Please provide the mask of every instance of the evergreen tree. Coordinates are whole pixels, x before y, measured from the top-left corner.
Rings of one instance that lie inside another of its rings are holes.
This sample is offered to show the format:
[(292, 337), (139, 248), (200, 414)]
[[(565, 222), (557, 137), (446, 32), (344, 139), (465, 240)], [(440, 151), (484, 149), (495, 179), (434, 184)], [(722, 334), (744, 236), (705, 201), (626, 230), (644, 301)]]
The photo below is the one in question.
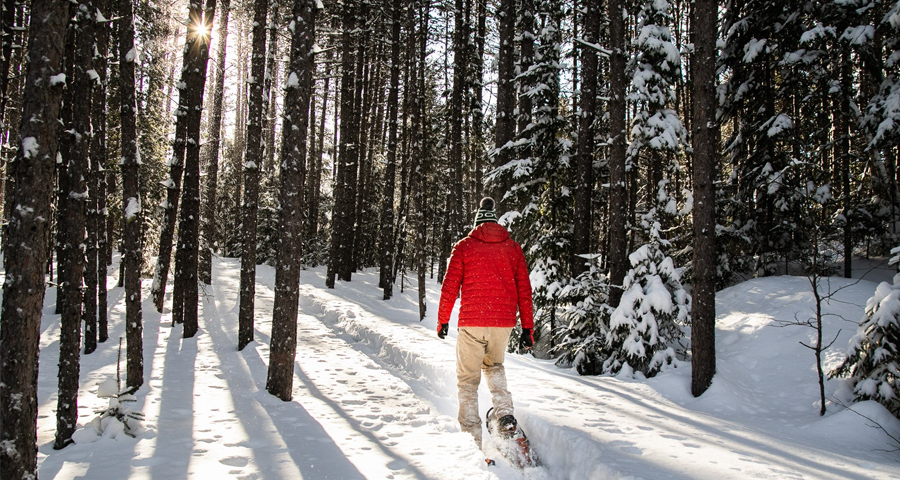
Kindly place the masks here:
[(244, 191), (242, 211), (242, 242), (238, 350), (241, 350), (254, 339), (254, 317), (257, 247), (257, 228), (260, 180), (260, 167), (263, 159), (262, 142), (262, 119), (264, 111), (264, 102), (262, 81), (265, 75), (266, 27), (268, 0), (255, 0), (254, 5), (251, 73), (249, 83), (250, 91), (248, 97), (249, 104), (247, 130), (247, 141), (243, 164), (244, 174)]
[(632, 266), (624, 280), (624, 291), (619, 305), (612, 314), (606, 338), (606, 348), (610, 353), (603, 363), (603, 372), (616, 374), (620, 372), (639, 372), (650, 378), (676, 360), (675, 345), (683, 336), (682, 327), (689, 325), (691, 302), (681, 283), (681, 275), (671, 258), (665, 255), (664, 250), (669, 246), (669, 242), (660, 237), (660, 226), (656, 219), (655, 212), (650, 212), (641, 219), (650, 234), (649, 242), (639, 248), (628, 257)]
[(715, 187), (714, 183), (718, 162), (718, 132), (716, 120), (716, 64), (717, 2), (713, 0), (696, 0), (691, 34), (695, 49), (691, 61), (691, 74), (694, 82), (692, 93), (693, 104), (692, 123), (693, 171), (693, 243), (694, 247), (692, 289), (692, 395), (699, 396), (710, 387), (716, 369), (715, 346), (715, 300), (716, 242)]
[[(91, 109), (95, 12), (91, 2), (79, 4), (74, 21), (74, 76), (67, 92), (71, 98), (73, 115), (72, 131), (71, 149), (65, 174), (66, 198), (66, 216), (58, 221), (60, 236), (64, 241), (61, 250), (59, 273), (59, 295), (65, 299), (61, 312), (60, 345), (59, 392), (57, 410), (57, 429), (54, 448), (61, 449), (69, 444), (77, 422), (77, 395), (79, 382), (82, 310), (84, 293), (83, 282), (85, 263), (85, 236), (86, 186), (85, 179), (89, 174), (88, 160), (92, 134), (90, 120)], [(96, 334), (92, 331), (91, 348), (96, 346)]]
[(57, 156), (57, 120), (62, 92), (63, 55), (66, 25), (69, 17), (69, 2), (53, 0), (34, 0), (31, 5), (32, 18), (44, 19), (31, 25), (28, 34), (28, 55), (18, 148), (15, 159), (9, 167), (10, 175), (15, 181), (10, 197), (9, 223), (6, 227), (7, 244), (3, 252), (6, 273), (0, 318), (0, 442), (5, 448), (0, 449), (0, 471), (8, 478), (37, 478), (37, 379), (40, 329), (45, 289), (45, 270), (49, 256), (47, 250), (34, 245), (49, 245), (50, 231), (52, 179)]
[[(900, 356), (900, 273), (893, 278), (893, 283), (881, 282), (872, 297), (868, 299), (863, 317), (855, 335), (851, 338), (844, 361), (829, 374), (833, 377), (848, 376), (853, 401), (874, 400), (882, 404), (896, 416), (900, 418)], [(890, 260), (892, 265), (900, 262), (900, 246), (891, 252), (897, 255)]]
[(211, 284), (212, 280), (211, 274), (212, 252), (217, 246), (215, 231), (216, 219), (215, 220), (218, 189), (218, 179), (221, 138), (222, 132), (222, 119), (224, 92), (225, 64), (227, 49), (228, 26), (231, 7), (230, 0), (222, 0), (220, 4), (220, 10), (218, 18), (218, 30), (217, 56), (215, 64), (214, 87), (210, 103), (211, 107), (208, 123), (207, 141), (204, 145), (203, 164), (205, 168), (205, 182), (202, 198), (203, 202), (200, 227), (200, 242), (198, 264), (198, 280), (207, 284)]
[(308, 116), (314, 69), (313, 48), (315, 37), (315, 5), (312, 0), (296, 0), (293, 5), (291, 27), (292, 35), (290, 72), (285, 86), (286, 90), (282, 140), (281, 177), (281, 240), (276, 269), (276, 289), (272, 325), (271, 350), (266, 389), (272, 394), (285, 401), (292, 399), (292, 391), (296, 345), (297, 317), (299, 289), (300, 252), (302, 243), (303, 181), (307, 151), (307, 138)]

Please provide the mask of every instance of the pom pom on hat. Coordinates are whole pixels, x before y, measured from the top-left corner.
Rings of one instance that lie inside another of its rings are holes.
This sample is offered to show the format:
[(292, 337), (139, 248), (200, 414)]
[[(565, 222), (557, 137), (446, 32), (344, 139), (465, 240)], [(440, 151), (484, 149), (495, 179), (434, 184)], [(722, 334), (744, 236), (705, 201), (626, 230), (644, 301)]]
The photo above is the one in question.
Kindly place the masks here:
[(490, 197), (485, 197), (481, 200), (479, 209), (476, 213), (475, 222), (475, 226), (488, 222), (497, 222), (497, 216), (494, 210), (495, 204), (494, 200)]

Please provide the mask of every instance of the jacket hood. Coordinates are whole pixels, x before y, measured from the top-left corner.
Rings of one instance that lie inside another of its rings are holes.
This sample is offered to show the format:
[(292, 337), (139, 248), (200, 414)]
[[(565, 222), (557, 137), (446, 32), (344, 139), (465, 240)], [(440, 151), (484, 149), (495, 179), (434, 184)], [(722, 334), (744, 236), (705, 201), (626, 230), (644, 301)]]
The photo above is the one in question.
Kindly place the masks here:
[(489, 243), (500, 243), (510, 238), (510, 235), (506, 228), (495, 222), (488, 222), (481, 224), (472, 230), (469, 235), (470, 236), (478, 240)]

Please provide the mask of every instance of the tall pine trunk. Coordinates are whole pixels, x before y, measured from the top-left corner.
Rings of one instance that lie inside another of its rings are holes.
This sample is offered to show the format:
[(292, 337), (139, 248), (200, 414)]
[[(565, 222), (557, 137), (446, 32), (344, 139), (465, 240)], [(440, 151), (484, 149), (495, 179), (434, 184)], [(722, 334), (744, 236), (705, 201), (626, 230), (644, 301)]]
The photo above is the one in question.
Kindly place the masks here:
[[(499, 37), (497, 94), (495, 130), (495, 149), (493, 153), (493, 167), (497, 168), (507, 163), (511, 159), (512, 148), (506, 145), (514, 140), (516, 127), (514, 115), (516, 90), (514, 76), (514, 48), (516, 0), (501, 0), (498, 11), (499, 19)], [(503, 197), (507, 189), (503, 181), (495, 181), (491, 191), (499, 214), (506, 211), (505, 204)]]
[(609, 0), (608, 7), (611, 52), (610, 57), (610, 82), (611, 98), (609, 102), (610, 122), (610, 139), (609, 168), (610, 172), (609, 207), (609, 239), (610, 245), (609, 258), (610, 306), (617, 307), (622, 294), (622, 286), (628, 266), (626, 245), (627, 241), (626, 232), (627, 203), (626, 174), (625, 166), (626, 160), (626, 98), (625, 70), (626, 66), (625, 51), (625, 27), (622, 13), (624, 5), (623, 0)]
[(217, 190), (219, 157), (222, 121), (222, 106), (224, 94), (225, 66), (227, 47), (228, 26), (230, 11), (230, 0), (222, 0), (220, 6), (215, 83), (211, 105), (212, 109), (209, 118), (208, 140), (205, 146), (204, 163), (206, 167), (206, 175), (200, 229), (200, 245), (198, 265), (198, 280), (207, 284), (212, 284), (211, 274), (212, 250), (216, 244), (216, 212)]
[(255, 0), (252, 36), (251, 61), (251, 72), (249, 80), (247, 135), (243, 166), (244, 172), (244, 202), (242, 210), (242, 245), (238, 345), (240, 351), (254, 339), (254, 317), (258, 208), (260, 173), (260, 164), (263, 158), (262, 143), (262, 116), (264, 111), (263, 80), (265, 73), (266, 33), (266, 20), (269, 0)]
[(31, 4), (31, 15), (44, 21), (32, 24), (28, 36), (28, 56), (17, 155), (7, 170), (14, 180), (10, 194), (11, 206), (6, 232), (8, 241), (4, 254), (6, 280), (3, 285), (2, 308), (0, 315), (0, 411), (0, 467), (4, 478), (37, 478), (37, 384), (40, 329), (45, 289), (45, 272), (49, 255), (48, 249), (33, 247), (48, 245), (50, 238), (51, 201), (53, 172), (57, 157), (57, 124), (62, 88), (59, 76), (63, 71), (66, 26), (69, 18), (69, 2), (56, 0), (34, 0)]
[(136, 107), (134, 65), (135, 55), (133, 6), (131, 0), (119, 0), (119, 83), (121, 136), (121, 154), (124, 219), (124, 245), (123, 249), (124, 283), (126, 302), (127, 379), (126, 384), (129, 388), (135, 390), (143, 384), (142, 313), (141, 308), (141, 251), (142, 205), (140, 191), (139, 165), (135, 115)]
[(193, 337), (199, 329), (198, 310), (199, 306), (197, 273), (198, 267), (200, 200), (200, 137), (203, 96), (206, 80), (209, 51), (209, 36), (214, 18), (216, 0), (207, 0), (204, 11), (197, 17), (191, 16), (191, 26), (196, 25), (193, 39), (189, 48), (197, 50), (196, 54), (191, 53), (191, 63), (186, 74), (188, 111), (186, 125), (186, 146), (184, 168), (182, 209), (179, 216), (178, 239), (178, 248), (176, 255), (172, 316), (175, 321), (180, 320), (184, 321), (183, 337), (188, 338)]
[(392, 296), (393, 284), (392, 271), (394, 242), (393, 244), (394, 201), (396, 174), (399, 87), (402, 13), (403, 4), (402, 0), (394, 0), (392, 7), (391, 61), (389, 91), (387, 100), (388, 116), (388, 135), (384, 184), (381, 209), (380, 254), (380, 285), (383, 289), (383, 299), (388, 301)]
[(599, 42), (600, 12), (600, 3), (596, 1), (588, 1), (585, 7), (583, 30), (584, 40), (580, 47), (582, 61), (580, 98), (579, 102), (576, 171), (574, 226), (572, 254), (570, 261), (570, 269), (574, 278), (586, 270), (586, 260), (579, 255), (591, 253), (591, 236), (593, 219), (592, 210), (594, 139), (594, 126), (597, 91), (598, 56), (593, 46)]
[[(306, 239), (312, 239), (318, 236), (319, 203), (321, 198), (321, 182), (326, 120), (329, 94), (330, 66), (326, 64), (323, 88), (322, 113), (319, 120), (318, 136), (315, 140), (315, 126), (310, 124), (311, 135), (310, 142), (316, 141), (315, 146), (310, 157), (307, 183), (308, 187), (306, 206), (307, 210)], [(311, 120), (316, 116), (312, 114), (315, 109), (314, 95), (311, 91)], [(327, 61), (331, 59), (330, 51)]]
[[(107, 91), (108, 77), (107, 73), (110, 31), (107, 22), (97, 22), (95, 26), (96, 38), (96, 47), (94, 61), (94, 69), (98, 75), (98, 80), (94, 84), (92, 103), (92, 127), (93, 133), (91, 149), (91, 181), (95, 189), (92, 196), (96, 203), (93, 211), (96, 240), (96, 258), (88, 258), (88, 265), (92, 268), (96, 267), (97, 285), (97, 333), (99, 342), (104, 342), (108, 339), (107, 294), (107, 252), (110, 248), (107, 227), (107, 186), (105, 168), (107, 161)], [(110, 0), (95, 0), (94, 6), (103, 17), (110, 17)]]
[(342, 77), (340, 91), (340, 144), (334, 193), (334, 206), (332, 218), (332, 242), (326, 280), (327, 288), (335, 288), (335, 277), (350, 282), (353, 238), (353, 223), (352, 214), (355, 204), (355, 190), (358, 155), (358, 129), (355, 121), (356, 75), (356, 13), (357, 8), (355, 0), (349, 0), (344, 3), (342, 14), (342, 59), (341, 63)]
[[(88, 161), (91, 138), (91, 126), (90, 122), (92, 89), (90, 72), (93, 68), (94, 14), (92, 5), (88, 2), (79, 4), (75, 20), (74, 76), (69, 90), (73, 108), (72, 127), (71, 153), (68, 159), (66, 186), (67, 208), (65, 217), (59, 219), (60, 238), (64, 239), (59, 271), (59, 296), (64, 298), (60, 324), (60, 345), (58, 379), (59, 393), (57, 401), (57, 427), (54, 448), (61, 449), (69, 444), (78, 419), (77, 398), (80, 370), (80, 355), (83, 290), (83, 280), (85, 268), (85, 229), (86, 187), (85, 178), (88, 174)], [(91, 348), (96, 349), (96, 336), (94, 336)], [(87, 343), (88, 332), (85, 333)]]
[(314, 69), (312, 53), (315, 34), (315, 3), (311, 0), (294, 0), (293, 11), (290, 71), (286, 85), (282, 135), (280, 209), (280, 246), (276, 269), (276, 280), (269, 367), (266, 388), (272, 394), (285, 401), (289, 401), (292, 397), (298, 307), (300, 256), (302, 237), (302, 204), (306, 157), (308, 116)]
[(692, 39), (695, 49), (691, 59), (693, 114), (692, 128), (694, 205), (693, 212), (693, 241), (692, 320), (692, 394), (696, 397), (704, 393), (710, 385), (716, 370), (715, 347), (715, 281), (716, 275), (715, 188), (714, 183), (717, 161), (718, 130), (715, 126), (716, 101), (715, 90), (717, 14), (717, 2), (713, 0), (695, 0), (693, 16), (691, 20)]

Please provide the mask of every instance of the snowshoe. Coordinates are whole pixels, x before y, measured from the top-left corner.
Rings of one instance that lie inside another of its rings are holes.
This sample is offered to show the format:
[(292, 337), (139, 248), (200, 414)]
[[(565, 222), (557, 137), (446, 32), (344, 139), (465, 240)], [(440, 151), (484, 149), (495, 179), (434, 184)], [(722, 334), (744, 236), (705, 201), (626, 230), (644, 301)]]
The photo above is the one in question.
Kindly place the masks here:
[[(490, 408), (486, 415), (486, 423), (488, 431), (496, 448), (502, 457), (510, 463), (520, 469), (528, 467), (535, 467), (539, 465), (537, 457), (530, 447), (530, 443), (524, 431), (518, 427), (515, 417), (509, 414), (497, 419), (492, 416), (493, 408)], [(487, 459), (488, 466), (493, 464), (493, 460)]]

